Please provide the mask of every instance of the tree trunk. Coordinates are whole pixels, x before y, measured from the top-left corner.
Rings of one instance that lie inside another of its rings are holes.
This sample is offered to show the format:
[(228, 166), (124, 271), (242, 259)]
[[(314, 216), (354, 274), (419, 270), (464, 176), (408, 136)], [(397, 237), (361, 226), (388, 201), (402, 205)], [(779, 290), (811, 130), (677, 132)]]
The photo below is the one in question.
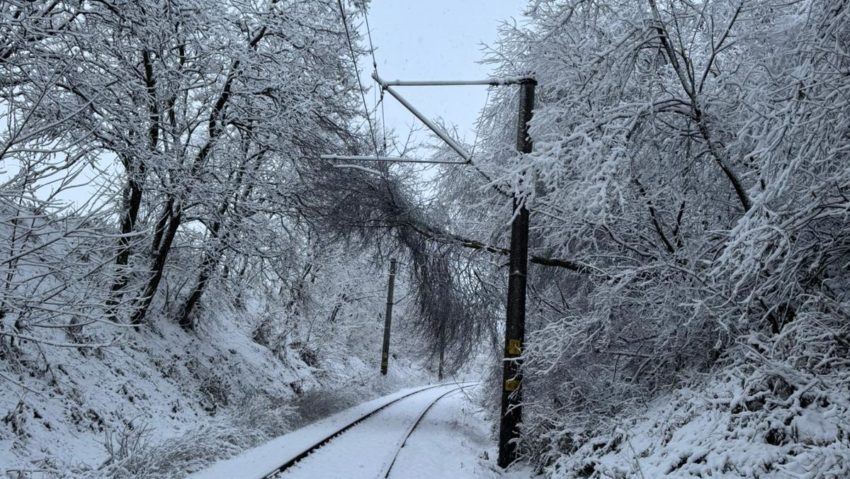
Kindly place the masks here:
[(185, 329), (194, 329), (194, 324), (191, 318), (192, 312), (204, 293), (209, 280), (217, 267), (223, 250), (216, 240), (218, 240), (221, 222), (216, 222), (210, 232), (210, 240), (216, 242), (216, 246), (210, 251), (205, 252), (195, 284), (186, 300), (180, 308), (177, 318), (179, 325)]
[[(194, 325), (191, 319), (191, 314), (205, 292), (208, 282), (219, 265), (223, 252), (223, 248), (220, 242), (224, 219), (220, 219), (211, 224), (208, 243), (214, 244), (213, 248), (205, 252), (195, 284), (186, 300), (180, 308), (177, 318), (180, 325), (187, 329), (193, 329)], [(243, 149), (246, 158), (238, 168), (234, 184), (236, 191), (243, 186), (245, 169), (248, 165), (250, 144), (246, 139), (247, 144)], [(238, 224), (239, 213), (238, 208), (239, 203), (247, 200), (253, 191), (254, 184), (248, 184), (235, 199), (235, 214), (237, 220), (229, 222)], [(230, 198), (225, 197), (218, 210), (218, 218), (223, 218), (230, 205)], [(261, 152), (256, 155), (252, 170), (256, 173), (260, 166), (265, 153)], [(224, 228), (224, 232), (232, 229), (236, 225), (232, 224)], [(252, 130), (249, 126), (248, 133)]]
[(151, 275), (146, 285), (140, 304), (132, 316), (131, 323), (135, 325), (141, 324), (144, 320), (157, 290), (165, 269), (166, 261), (178, 229), (181, 223), (182, 217), (182, 207), (179, 205), (175, 211), (168, 209), (162, 213), (166, 217), (166, 221), (160, 220), (160, 223), (167, 223), (167, 228), (163, 228), (158, 248), (154, 250), (154, 256), (152, 262)]
[[(131, 320), (132, 324), (141, 324), (144, 320), (155, 295), (164, 272), (166, 261), (178, 229), (182, 220), (182, 200), (190, 195), (192, 188), (187, 184), (185, 191), (177, 193), (178, 197), (170, 196), (166, 208), (157, 224), (152, 251), (155, 252), (152, 263), (151, 273), (143, 294), (140, 304), (133, 314)], [(233, 83), (237, 78), (241, 62), (237, 59), (232, 62), (221, 91), (210, 112), (207, 124), (208, 139), (200, 149), (193, 161), (189, 174), (190, 178), (196, 178), (211, 152), (215, 143), (224, 131), (223, 116), (232, 94)], [(267, 29), (263, 25), (249, 43), (249, 49), (256, 50), (257, 45), (266, 33)]]
[[(110, 298), (108, 302), (108, 315), (110, 319), (114, 319), (114, 309), (123, 295), (122, 291), (128, 283), (128, 274), (124, 269), (128, 264), (131, 251), (130, 240), (130, 235), (134, 232), (142, 199), (146, 170), (146, 163), (144, 159), (133, 159), (126, 156), (123, 161), (128, 177), (124, 192), (123, 211), (121, 222), (121, 235), (119, 239), (119, 249), (115, 264), (119, 268), (118, 276), (112, 284)], [(142, 50), (142, 61), (144, 68), (144, 78), (147, 95), (148, 124), (148, 141), (147, 150), (152, 153), (156, 152), (159, 144), (160, 132), (160, 114), (157, 100), (156, 81), (153, 69), (153, 65), (149, 51)]]

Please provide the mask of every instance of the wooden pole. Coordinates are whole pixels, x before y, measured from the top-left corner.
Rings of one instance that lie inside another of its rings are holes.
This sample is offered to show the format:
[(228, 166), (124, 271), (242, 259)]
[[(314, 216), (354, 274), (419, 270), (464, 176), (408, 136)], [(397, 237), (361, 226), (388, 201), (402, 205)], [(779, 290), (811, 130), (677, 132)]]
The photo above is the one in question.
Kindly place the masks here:
[(388, 368), (389, 353), (390, 335), (392, 319), (393, 296), (394, 288), (394, 283), (396, 272), (396, 260), (391, 258), (387, 291), (387, 297), (385, 315), (385, 319), (382, 350), (381, 363), (381, 374), (386, 376)]
[(442, 381), (444, 377), (444, 365), (445, 343), (445, 327), (441, 324), (440, 331), (439, 355), (438, 362), (438, 381)]
[[(522, 353), (525, 329), (525, 315), (528, 250), (529, 212), (520, 201), (514, 198), (514, 219), (512, 223), (509, 262), (509, 277), (504, 352), (498, 463), (499, 467), (506, 468), (517, 459), (516, 441), (519, 435), (519, 426), (522, 420), (522, 392), (521, 385), (522, 377), (520, 357)], [(528, 135), (528, 126), (534, 106), (534, 96), (536, 81), (530, 79), (521, 83), (519, 99), (519, 113), (517, 135), (517, 150), (523, 154), (531, 153), (533, 145)]]

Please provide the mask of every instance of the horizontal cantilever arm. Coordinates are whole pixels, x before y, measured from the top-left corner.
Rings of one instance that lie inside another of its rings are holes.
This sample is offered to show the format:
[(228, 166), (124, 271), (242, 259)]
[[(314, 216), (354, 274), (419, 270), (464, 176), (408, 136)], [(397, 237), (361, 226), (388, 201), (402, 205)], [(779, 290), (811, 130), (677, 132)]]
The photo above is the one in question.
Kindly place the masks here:
[(386, 162), (434, 164), (469, 164), (472, 160), (471, 154), (466, 151), (464, 147), (451, 138), (445, 131), (429, 120), (395, 90), (391, 86), (457, 86), (480, 85), (498, 86), (522, 84), (530, 82), (536, 83), (535, 79), (529, 76), (517, 77), (495, 78), (482, 80), (460, 81), (405, 81), (399, 80), (385, 81), (374, 71), (371, 77), (377, 82), (415, 116), (421, 121), (435, 134), (447, 144), (465, 160), (460, 162), (450, 161), (412, 159), (400, 157), (379, 156), (321, 155), (321, 159), (332, 160)]
[(385, 81), (379, 81), (384, 87), (389, 86), (482, 86), (499, 86), (514, 85), (536, 81), (530, 77), (508, 77), (506, 78), (493, 78), (481, 80), (434, 80), (412, 81), (395, 80)]
[(362, 161), (383, 162), (413, 163), (434, 164), (466, 164), (469, 162), (463, 161), (451, 161), (429, 160), (415, 159), (400, 157), (370, 156), (344, 155), (321, 155), (320, 159), (331, 160)]
[(467, 163), (471, 161), (471, 155), (458, 143), (454, 140), (445, 132), (435, 124), (428, 119), (396, 91), (379, 77), (377, 72), (373, 72), (372, 77), (376, 81), (388, 92), (415, 116), (421, 121), (433, 132), (447, 144), (464, 159)]

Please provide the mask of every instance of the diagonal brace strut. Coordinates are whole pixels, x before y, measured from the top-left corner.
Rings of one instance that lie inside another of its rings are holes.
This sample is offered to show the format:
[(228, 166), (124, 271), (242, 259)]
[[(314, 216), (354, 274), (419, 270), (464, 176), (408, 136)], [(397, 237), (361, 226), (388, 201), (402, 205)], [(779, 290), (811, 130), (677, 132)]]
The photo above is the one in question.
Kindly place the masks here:
[(471, 162), (471, 156), (464, 148), (464, 147), (451, 138), (448, 134), (426, 117), (420, 112), (385, 81), (374, 71), (372, 74), (372, 78), (381, 85), (382, 88), (393, 96), (397, 100), (433, 132), (464, 159), (466, 163)]

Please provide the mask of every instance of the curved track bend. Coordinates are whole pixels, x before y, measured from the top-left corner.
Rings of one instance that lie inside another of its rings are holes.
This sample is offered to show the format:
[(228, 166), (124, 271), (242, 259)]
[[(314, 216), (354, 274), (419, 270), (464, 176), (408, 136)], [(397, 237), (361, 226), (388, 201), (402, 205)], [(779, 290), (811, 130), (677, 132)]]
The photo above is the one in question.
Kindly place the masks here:
[(372, 478), (385, 478), (389, 476), (400, 452), (428, 412), (443, 398), (475, 384), (476, 383), (437, 385), (421, 389), (401, 397), (369, 412), (325, 437), (310, 447), (286, 461), (265, 477), (269, 479), (291, 479), (320, 477), (324, 479), (365, 477)]

